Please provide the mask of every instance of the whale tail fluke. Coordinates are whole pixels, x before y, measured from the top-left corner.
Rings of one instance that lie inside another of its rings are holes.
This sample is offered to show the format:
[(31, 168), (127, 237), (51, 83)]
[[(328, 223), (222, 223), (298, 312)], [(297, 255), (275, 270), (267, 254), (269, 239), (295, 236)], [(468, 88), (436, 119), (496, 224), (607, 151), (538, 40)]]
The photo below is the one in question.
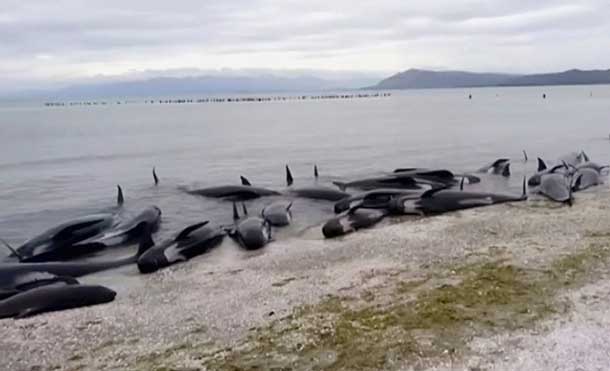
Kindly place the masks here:
[(0, 241), (11, 253), (13, 255), (21, 262), (24, 260), (22, 256), (7, 242), (3, 239), (0, 239)]
[(154, 181), (154, 184), (157, 185), (158, 185), (159, 181), (159, 179), (156, 173), (156, 168), (154, 167), (153, 166), (152, 173)]
[(589, 162), (590, 160), (589, 156), (583, 151), (585, 150), (581, 151), (581, 154), (582, 158), (585, 162)]
[(292, 174), (287, 164), (285, 168), (286, 172), (286, 182), (287, 186), (291, 186), (293, 184), (294, 180)]
[(242, 185), (245, 186), (250, 186), (252, 185), (250, 181), (245, 177), (244, 176), (240, 176), (241, 182)]
[(117, 185), (117, 205), (121, 206), (122, 205), (124, 204), (124, 197), (122, 189), (120, 185)]

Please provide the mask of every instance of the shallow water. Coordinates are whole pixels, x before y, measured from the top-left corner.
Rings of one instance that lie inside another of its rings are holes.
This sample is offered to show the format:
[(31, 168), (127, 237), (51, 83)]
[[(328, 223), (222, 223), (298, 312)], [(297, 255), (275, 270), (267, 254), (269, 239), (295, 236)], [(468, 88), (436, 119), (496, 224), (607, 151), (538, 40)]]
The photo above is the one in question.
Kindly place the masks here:
[[(116, 184), (122, 184), (127, 201), (122, 212), (125, 217), (138, 213), (145, 205), (156, 204), (163, 210), (163, 226), (155, 239), (166, 238), (189, 224), (208, 219), (221, 223), (230, 223), (231, 203), (184, 194), (178, 187), (197, 187), (239, 183), (239, 174), (248, 177), (253, 184), (280, 190), (284, 188), (284, 164), (292, 166), (296, 186), (313, 184), (312, 166), (318, 164), (322, 183), (390, 171), (397, 167), (443, 167), (458, 171), (472, 171), (500, 157), (512, 157), (514, 175), (509, 182), (499, 177), (488, 177), (483, 187), (496, 191), (520, 193), (521, 173), (534, 171), (536, 155), (552, 161), (566, 152), (584, 149), (597, 162), (610, 163), (609, 121), (610, 117), (610, 86), (582, 86), (576, 87), (496, 88), (394, 92), (391, 97), (369, 99), (170, 105), (137, 104), (82, 107), (46, 107), (42, 105), (0, 106), (0, 236), (17, 245), (34, 234), (72, 217), (112, 209), (114, 205)], [(293, 210), (295, 225), (276, 233), (276, 239), (322, 238), (317, 226), (332, 214), (332, 203), (296, 200)], [(249, 256), (225, 242), (216, 260), (239, 259)], [(250, 213), (258, 212), (271, 198), (249, 203)], [(151, 174), (154, 165), (162, 182), (155, 188)], [(521, 152), (526, 149), (531, 160), (523, 165)]]

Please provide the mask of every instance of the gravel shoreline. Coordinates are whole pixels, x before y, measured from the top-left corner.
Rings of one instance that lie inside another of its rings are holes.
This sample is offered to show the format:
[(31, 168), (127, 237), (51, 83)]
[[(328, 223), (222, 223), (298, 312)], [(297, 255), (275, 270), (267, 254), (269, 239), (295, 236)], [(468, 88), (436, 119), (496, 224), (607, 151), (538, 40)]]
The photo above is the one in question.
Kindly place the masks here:
[[(318, 239), (318, 230), (306, 232), (302, 238), (276, 241), (260, 254), (246, 255), (229, 244), (205, 256), (149, 276), (139, 276), (133, 266), (121, 270), (132, 284), (118, 288), (117, 300), (107, 305), (42, 315), (30, 319), (0, 321), (0, 358), (6, 370), (189, 370), (222, 368), (222, 354), (211, 363), (201, 355), (202, 349), (211, 354), (242, 346), (253, 331), (294, 313), (295, 308), (316, 304), (328, 297), (362, 298), (364, 293), (381, 291), (397, 283), (421, 279), (424, 275), (475, 262), (498, 260), (529, 269), (542, 269), (563, 256), (588, 248), (592, 243), (604, 247), (610, 245), (610, 192), (605, 188), (590, 192), (579, 193), (574, 207), (560, 207), (542, 200), (470, 210), (431, 218), (396, 221), (334, 241)], [(604, 312), (610, 302), (610, 285), (606, 280), (608, 273), (604, 266), (581, 285), (563, 290), (557, 295), (566, 307), (532, 326), (508, 332), (468, 334), (466, 351), (457, 355), (396, 364), (388, 369), (489, 370), (537, 369), (576, 370), (605, 369), (610, 362), (610, 317)], [(94, 282), (117, 282), (116, 273), (110, 272), (84, 280)], [(196, 349), (198, 357), (190, 357)]]

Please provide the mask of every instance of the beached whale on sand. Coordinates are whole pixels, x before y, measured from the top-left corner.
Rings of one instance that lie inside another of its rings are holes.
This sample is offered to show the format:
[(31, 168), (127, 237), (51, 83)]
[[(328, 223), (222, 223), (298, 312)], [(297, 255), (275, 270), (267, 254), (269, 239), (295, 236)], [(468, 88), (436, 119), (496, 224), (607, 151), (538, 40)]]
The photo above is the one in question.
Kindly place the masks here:
[(66, 285), (62, 286), (45, 286), (26, 291), (12, 296), (4, 300), (0, 301), (0, 319), (9, 318), (24, 318), (47, 312), (76, 308), (106, 303), (113, 301), (116, 296), (116, 292), (108, 288), (102, 286), (84, 285)]
[(139, 257), (137, 264), (138, 268), (141, 273), (150, 273), (179, 262), (187, 261), (196, 256), (202, 255), (220, 244), (227, 233), (220, 227), (209, 223), (209, 221), (205, 221), (190, 226), (184, 229), (173, 238), (167, 240), (158, 245), (151, 248)]
[(577, 169), (573, 175), (574, 178), (579, 179), (578, 183), (574, 184), (573, 191), (575, 192), (580, 191), (599, 185), (603, 183), (601, 176), (599, 172), (591, 168), (586, 167)]
[(347, 213), (338, 216), (329, 220), (323, 225), (322, 230), (323, 235), (327, 238), (332, 238), (342, 236), (361, 229), (370, 227), (380, 222), (384, 217), (388, 215), (388, 211), (383, 210), (352, 208)]
[(33, 272), (45, 272), (57, 276), (80, 277), (97, 272), (116, 268), (127, 265), (136, 263), (139, 257), (155, 244), (151, 238), (151, 233), (149, 229), (142, 236), (138, 247), (138, 251), (133, 255), (122, 259), (97, 261), (69, 262), (53, 262), (31, 263), (6, 263), (0, 264), (0, 289), (13, 289), (16, 281), (25, 274)]
[(537, 190), (538, 193), (553, 201), (564, 203), (566, 203), (571, 206), (573, 201), (573, 192), (580, 187), (581, 176), (577, 177), (575, 181), (573, 181), (573, 177), (570, 175), (557, 172), (552, 172), (544, 175), (541, 178), (541, 183)]
[(2, 300), (19, 293), (24, 292), (39, 287), (53, 285), (69, 285), (80, 284), (75, 278), (66, 276), (59, 276), (44, 272), (30, 272), (16, 277), (16, 278), (12, 285), (8, 286), (5, 288), (0, 288), (0, 300)]

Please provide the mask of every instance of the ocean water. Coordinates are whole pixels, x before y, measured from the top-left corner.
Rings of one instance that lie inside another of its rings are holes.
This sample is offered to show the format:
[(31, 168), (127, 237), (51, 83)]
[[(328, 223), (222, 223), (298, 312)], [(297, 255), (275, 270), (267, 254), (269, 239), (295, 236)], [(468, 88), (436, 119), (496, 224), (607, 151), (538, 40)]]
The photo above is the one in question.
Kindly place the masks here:
[[(226, 224), (231, 222), (231, 203), (185, 194), (179, 187), (199, 187), (239, 183), (239, 175), (247, 176), (253, 184), (280, 190), (285, 189), (284, 166), (289, 163), (295, 177), (295, 186), (313, 184), (312, 166), (317, 163), (321, 174), (321, 183), (382, 173), (398, 167), (440, 167), (460, 171), (472, 171), (500, 157), (513, 158), (513, 175), (508, 181), (499, 177), (487, 177), (482, 187), (500, 192), (520, 192), (521, 174), (534, 172), (536, 155), (552, 161), (566, 152), (584, 150), (597, 162), (610, 163), (610, 86), (580, 86), (574, 87), (496, 88), (393, 92), (391, 97), (365, 99), (288, 101), (284, 102), (152, 105), (135, 103), (126, 105), (47, 107), (41, 104), (0, 105), (0, 237), (16, 245), (37, 233), (70, 218), (114, 208), (117, 183), (124, 188), (126, 202), (122, 212), (124, 217), (135, 214), (148, 205), (158, 205), (163, 211), (162, 227), (155, 239), (165, 239), (188, 225), (203, 220)], [(293, 239), (297, 244), (299, 238), (322, 238), (318, 225), (332, 215), (332, 202), (294, 200), (294, 226), (278, 232), (277, 238)], [(270, 198), (247, 203), (251, 213), (258, 213)], [(154, 165), (162, 182), (155, 188), (151, 174)], [(530, 162), (523, 163), (522, 150), (528, 151)]]

